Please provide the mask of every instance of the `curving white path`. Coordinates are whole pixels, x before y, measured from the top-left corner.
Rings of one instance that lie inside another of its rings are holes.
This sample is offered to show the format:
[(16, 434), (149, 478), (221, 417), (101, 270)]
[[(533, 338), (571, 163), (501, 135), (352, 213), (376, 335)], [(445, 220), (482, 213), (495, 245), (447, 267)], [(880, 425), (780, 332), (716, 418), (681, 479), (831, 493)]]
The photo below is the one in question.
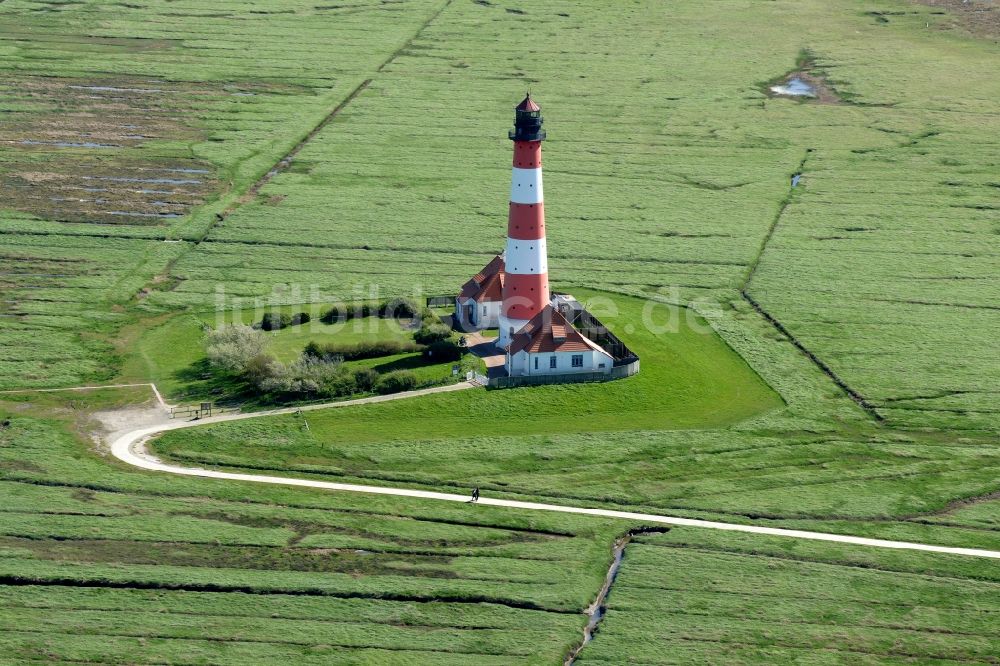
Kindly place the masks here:
[[(173, 421), (120, 434), (111, 443), (111, 452), (118, 459), (132, 466), (151, 471), (198, 477), (314, 488), (327, 490), (376, 494), (454, 502), (469, 502), (469, 496), (420, 490), (330, 482), (306, 479), (230, 472), (180, 466), (164, 462), (145, 452), (142, 443), (153, 435), (167, 431), (227, 421), (298, 412), (299, 408), (286, 408), (263, 412), (225, 415), (193, 421)], [(615, 518), (646, 523), (711, 529), (875, 547), (1000, 559), (1000, 551), (944, 546), (742, 524), (736, 524), (615, 510), (558, 505), (481, 497), (478, 504), (518, 509), (547, 511)], [(471, 388), (472, 384), (463, 383), (448, 386), (364, 399), (304, 407), (302, 411), (386, 401), (442, 392)]]

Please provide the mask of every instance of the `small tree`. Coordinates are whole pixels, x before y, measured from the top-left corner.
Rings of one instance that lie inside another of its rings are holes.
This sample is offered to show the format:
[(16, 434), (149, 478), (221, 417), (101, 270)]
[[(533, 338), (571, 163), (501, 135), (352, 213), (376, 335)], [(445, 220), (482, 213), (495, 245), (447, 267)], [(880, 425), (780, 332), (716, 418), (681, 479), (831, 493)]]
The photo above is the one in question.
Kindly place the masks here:
[(208, 333), (206, 349), (209, 362), (214, 366), (219, 368), (228, 373), (243, 374), (251, 361), (264, 353), (268, 338), (262, 333), (249, 326), (243, 325), (227, 325)]
[(282, 364), (269, 354), (261, 354), (249, 360), (242, 374), (251, 383), (259, 387), (264, 380), (281, 374), (283, 369)]

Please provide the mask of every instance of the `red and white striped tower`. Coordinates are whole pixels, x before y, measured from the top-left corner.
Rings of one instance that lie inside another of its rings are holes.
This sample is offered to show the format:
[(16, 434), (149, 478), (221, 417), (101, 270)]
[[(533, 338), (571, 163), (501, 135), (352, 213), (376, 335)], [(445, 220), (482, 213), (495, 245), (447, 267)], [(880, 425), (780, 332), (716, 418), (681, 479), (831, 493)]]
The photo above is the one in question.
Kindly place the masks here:
[(510, 344), (512, 336), (550, 302), (544, 215), (541, 158), (541, 142), (546, 138), (540, 108), (529, 95), (515, 109), (514, 129), (509, 132), (509, 138), (514, 141), (514, 151), (504, 278), (497, 345), (504, 349)]

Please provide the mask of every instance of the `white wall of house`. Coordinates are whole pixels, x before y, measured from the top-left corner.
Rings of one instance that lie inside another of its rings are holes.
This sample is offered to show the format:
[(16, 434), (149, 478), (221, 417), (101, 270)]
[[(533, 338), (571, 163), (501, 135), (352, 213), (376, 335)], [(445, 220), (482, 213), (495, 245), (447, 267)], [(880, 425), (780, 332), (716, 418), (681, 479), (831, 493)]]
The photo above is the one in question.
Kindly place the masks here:
[(495, 301), (478, 303), (470, 298), (466, 300), (456, 299), (456, 318), (461, 322), (471, 324), (472, 329), (498, 328), (501, 305), (501, 301)]
[(521, 351), (508, 357), (507, 362), (507, 371), (510, 376), (529, 376), (563, 374), (590, 373), (597, 372), (610, 373), (613, 363), (612, 357), (606, 353), (594, 350), (580, 352), (530, 353), (526, 351)]

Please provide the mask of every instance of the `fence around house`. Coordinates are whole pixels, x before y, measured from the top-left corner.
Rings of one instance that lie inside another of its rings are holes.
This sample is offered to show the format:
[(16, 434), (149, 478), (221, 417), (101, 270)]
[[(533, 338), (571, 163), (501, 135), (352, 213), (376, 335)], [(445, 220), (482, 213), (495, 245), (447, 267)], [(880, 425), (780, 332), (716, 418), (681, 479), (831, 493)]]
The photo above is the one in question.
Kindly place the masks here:
[(440, 296), (430, 296), (426, 298), (426, 307), (438, 307), (455, 305), (455, 296), (447, 295), (442, 295)]
[(624, 376), (628, 376), (638, 371), (638, 363), (639, 357), (626, 346), (619, 338), (609, 331), (605, 325), (585, 309), (579, 311), (564, 313), (572, 325), (583, 335), (603, 348), (614, 358), (614, 368), (630, 365), (635, 362), (636, 370)]
[(571, 383), (588, 383), (612, 381), (634, 375), (639, 372), (639, 360), (636, 356), (632, 361), (618, 365), (613, 366), (609, 373), (592, 372), (551, 375), (494, 377), (488, 380), (487, 387), (493, 389), (499, 389), (523, 386), (549, 385)]

